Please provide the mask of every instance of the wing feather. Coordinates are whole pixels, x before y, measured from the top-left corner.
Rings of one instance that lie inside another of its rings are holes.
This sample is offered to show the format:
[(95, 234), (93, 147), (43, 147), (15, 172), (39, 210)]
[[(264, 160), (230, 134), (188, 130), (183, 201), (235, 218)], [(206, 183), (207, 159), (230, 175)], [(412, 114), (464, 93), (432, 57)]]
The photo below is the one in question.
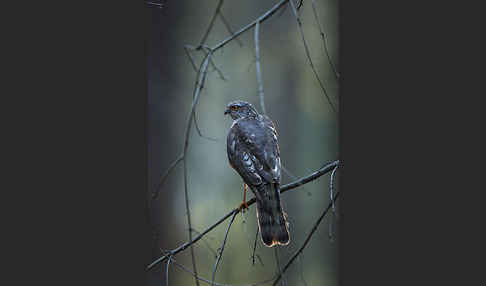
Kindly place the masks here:
[[(253, 178), (258, 176), (260, 178), (260, 184), (262, 179), (266, 182), (280, 182), (280, 171), (281, 167), (278, 143), (277, 138), (277, 133), (273, 122), (267, 117), (261, 117), (260, 120), (251, 118), (247, 118), (240, 120), (232, 127), (228, 136), (228, 155), (230, 158), (230, 150), (234, 161), (248, 162), (251, 159), (251, 164), (247, 163), (234, 167), (242, 177), (246, 177), (251, 181), (258, 181)], [(233, 148), (229, 147), (236, 146)]]

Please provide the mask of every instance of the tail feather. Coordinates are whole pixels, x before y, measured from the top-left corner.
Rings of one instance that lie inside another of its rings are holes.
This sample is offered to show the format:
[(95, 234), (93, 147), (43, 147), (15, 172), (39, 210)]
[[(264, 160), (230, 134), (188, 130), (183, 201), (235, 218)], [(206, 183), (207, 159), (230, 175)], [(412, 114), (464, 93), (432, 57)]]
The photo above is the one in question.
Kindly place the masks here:
[(256, 195), (257, 208), (256, 209), (258, 224), (262, 240), (265, 245), (269, 247), (276, 245), (286, 245), (290, 242), (290, 238), (288, 228), (288, 223), (286, 219), (286, 216), (281, 207), (279, 187), (278, 184), (264, 184), (257, 189), (258, 195)]

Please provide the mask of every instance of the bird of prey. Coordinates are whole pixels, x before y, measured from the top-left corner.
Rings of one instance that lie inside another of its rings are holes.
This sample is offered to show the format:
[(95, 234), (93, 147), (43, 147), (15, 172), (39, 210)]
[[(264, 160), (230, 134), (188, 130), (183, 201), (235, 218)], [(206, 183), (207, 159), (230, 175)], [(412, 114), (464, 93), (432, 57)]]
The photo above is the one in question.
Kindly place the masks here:
[(227, 139), (227, 153), (230, 165), (234, 168), (244, 181), (244, 198), (240, 208), (247, 208), (246, 199), (246, 185), (250, 188), (255, 196), (257, 206), (256, 211), (259, 229), (263, 243), (270, 248), (276, 245), (287, 245), (290, 240), (286, 215), (283, 211), (280, 200), (280, 192), (281, 164), (276, 129), (271, 119), (264, 115), (259, 114), (255, 108), (249, 103), (244, 101), (233, 101), (228, 104), (224, 114), (229, 114), (233, 120)]

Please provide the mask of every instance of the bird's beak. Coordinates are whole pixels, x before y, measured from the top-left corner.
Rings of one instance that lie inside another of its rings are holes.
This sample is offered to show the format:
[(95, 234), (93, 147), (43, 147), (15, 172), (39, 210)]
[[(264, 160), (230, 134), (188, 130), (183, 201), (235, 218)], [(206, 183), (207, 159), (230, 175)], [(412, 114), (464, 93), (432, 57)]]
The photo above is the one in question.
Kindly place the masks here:
[(228, 110), (227, 108), (224, 112), (224, 115), (231, 113), (230, 112), (229, 108)]

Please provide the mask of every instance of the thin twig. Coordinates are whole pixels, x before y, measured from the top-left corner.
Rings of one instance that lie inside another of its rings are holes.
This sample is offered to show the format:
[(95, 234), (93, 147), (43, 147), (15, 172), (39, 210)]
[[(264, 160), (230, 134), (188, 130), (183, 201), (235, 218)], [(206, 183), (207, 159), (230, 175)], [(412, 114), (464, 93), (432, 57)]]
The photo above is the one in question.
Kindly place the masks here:
[(338, 79), (340, 75), (339, 74), (333, 62), (330, 57), (329, 50), (328, 51), (327, 37), (325, 33), (323, 32), (323, 28), (321, 28), (321, 24), (320, 24), (318, 15), (317, 14), (315, 2), (316, 1), (312, 0), (312, 3), (313, 11), (319, 30), (321, 37), (323, 41), (324, 46), (326, 55), (329, 62), (333, 70), (336, 79)]
[(255, 27), (254, 39), (255, 43), (256, 64), (256, 69), (258, 85), (258, 94), (260, 99), (260, 103), (263, 114), (266, 114), (264, 100), (264, 95), (262, 81), (262, 77), (260, 64), (259, 47), (259, 35), (258, 37), (259, 31), (259, 27), (260, 23), (261, 22), (257, 21)]
[[(296, 181), (282, 186), (280, 190), (282, 194), (288, 191), (296, 188), (314, 180), (327, 173), (332, 171), (339, 163), (339, 160), (337, 160), (332, 162), (325, 165), (316, 171), (311, 174)], [(235, 208), (227, 214), (221, 218), (215, 223), (209, 227), (199, 235), (192, 240), (183, 244), (177, 248), (171, 251), (174, 256), (199, 240), (205, 235), (227, 219), (231, 216), (236, 212), (239, 212), (238, 208)], [(155, 260), (146, 267), (146, 271), (151, 269), (160, 262), (164, 262), (168, 257), (166, 256), (162, 256)], [(252, 205), (257, 201), (254, 197), (247, 202), (248, 207)], [(337, 197), (336, 193), (335, 200)]]
[[(213, 67), (218, 73), (220, 77), (223, 81), (227, 81), (227, 78), (223, 73), (216, 65), (212, 58), (211, 59), (211, 63)], [(209, 47), (205, 46), (202, 47), (205, 49), (203, 49), (206, 53), (207, 55), (211, 49)]]
[(279, 9), (287, 2), (290, 0), (282, 0), (277, 4), (254, 21), (247, 25), (242, 28), (229, 37), (225, 39), (218, 44), (213, 47), (212, 50), (215, 51), (223, 47), (228, 43), (239, 36), (246, 31), (250, 29), (257, 24), (255, 23), (258, 22), (262, 22), (269, 18), (272, 15)]
[(333, 198), (334, 184), (334, 177), (336, 170), (337, 172), (338, 166), (336, 166), (333, 170), (331, 174), (330, 181), (330, 199), (332, 203), (332, 210), (334, 214), (335, 212), (335, 207)]
[[(196, 79), (199, 79), (200, 73), (200, 69), (199, 71), (195, 65), (195, 63), (194, 59), (192, 56), (189, 51), (191, 50), (195, 50), (197, 49), (192, 46), (188, 45), (184, 45), (184, 49), (193, 67), (197, 74)], [(205, 139), (212, 141), (218, 141), (217, 139), (206, 136), (202, 134), (202, 132), (199, 127), (197, 119), (197, 115), (196, 110), (194, 110), (194, 114), (193, 121), (196, 129), (199, 136)], [(212, 60), (212, 58), (211, 57), (211, 62), (214, 67), (220, 74), (223, 80), (227, 80), (226, 79), (222, 73), (216, 66)], [(193, 95), (195, 95), (195, 91), (197, 87), (197, 83), (194, 89)], [(208, 55), (208, 52), (205, 52), (206, 56)]]
[(224, 1), (225, 0), (219, 0), (218, 4), (211, 20), (209, 26), (206, 31), (199, 45), (198, 49), (202, 47), (204, 45), (207, 38), (209, 34), (212, 29), (214, 22), (219, 13), (221, 7)]
[(207, 140), (217, 142), (215, 141), (219, 141), (215, 138), (209, 137), (202, 134), (202, 132), (199, 127), (197, 121), (197, 114), (195, 109), (194, 113), (193, 122), (194, 120), (194, 125), (196, 129), (199, 136)]
[(255, 237), (253, 250), (252, 257), (252, 265), (255, 265), (255, 254), (257, 242), (259, 232), (259, 228), (257, 226), (257, 231)]
[[(184, 45), (184, 49), (192, 65), (195, 72), (198, 72), (198, 70), (195, 64), (194, 58), (193, 57), (190, 53), (189, 50), (192, 50), (197, 51), (202, 49), (200, 48), (206, 48), (207, 51), (211, 49), (204, 45), (199, 48), (199, 49), (190, 45)], [(228, 80), (226, 76), (223, 73), (217, 66), (214, 61), (212, 57), (211, 57), (210, 61), (215, 71), (216, 70), (217, 71), (220, 77), (223, 81), (227, 81)], [(205, 51), (206, 56), (207, 54), (209, 52)]]
[(216, 261), (214, 267), (212, 275), (212, 285), (214, 285), (214, 281), (216, 272), (220, 261), (223, 254), (224, 249), (229, 232), (231, 226), (237, 214), (237, 212), (236, 211), (233, 215), (231, 220), (229, 224), (228, 225), (225, 235), (222, 245), (222, 247), (220, 248), (218, 256)]
[(295, 16), (304, 46), (307, 58), (308, 58), (309, 62), (310, 65), (315, 76), (331, 107), (334, 112), (336, 112), (335, 108), (332, 103), (326, 90), (321, 80), (318, 75), (311, 58), (307, 43), (305, 39), (301, 21), (298, 15), (294, 4), (293, 1), (289, 1), (294, 15)]
[[(223, 13), (219, 12), (219, 15), (223, 23), (230, 34), (233, 35), (234, 33), (231, 28), (230, 24), (229, 23), (224, 16)], [(236, 40), (240, 46), (241, 47), (243, 47), (243, 44), (239, 38), (236, 38)]]
[(182, 153), (169, 167), (166, 172), (161, 178), (159, 183), (152, 195), (152, 200), (155, 200), (157, 197), (160, 191), (160, 189), (163, 184), (170, 173), (177, 165), (183, 158), (184, 156)]
[(172, 256), (169, 256), (169, 258), (167, 262), (166, 269), (166, 286), (169, 286), (169, 266), (171, 262)]
[[(202, 72), (202, 77), (200, 85), (196, 79), (196, 86), (197, 86), (194, 97), (186, 129), (183, 155), (184, 177), (184, 189), (186, 210), (189, 232), (189, 240), (192, 241), (192, 228), (190, 212), (189, 203), (188, 193), (187, 176), (187, 163), (186, 156), (189, 140), (189, 135), (191, 127), (191, 123), (194, 115), (194, 111), (207, 73), (207, 69), (209, 64), (209, 60), (212, 54), (208, 53), (200, 69)], [(190, 249), (193, 268), (197, 276), (197, 271), (195, 258), (192, 243)], [(199, 286), (199, 281), (196, 277), (196, 285)]]
[(333, 218), (337, 217), (336, 216), (336, 212), (335, 207), (333, 194), (334, 190), (334, 180), (335, 174), (338, 168), (338, 166), (336, 166), (331, 173), (330, 180), (330, 200), (332, 203), (332, 212), (333, 216), (330, 218), (329, 225), (329, 238), (332, 243), (334, 241), (333, 236)]
[[(317, 228), (320, 223), (324, 217), (331, 208), (332, 206), (332, 202), (330, 202), (328, 206), (323, 212), (319, 218), (314, 225), (306, 239), (301, 247), (296, 252), (288, 262), (285, 266), (282, 272), (282, 275), (286, 271), (296, 258), (304, 249), (307, 245)], [(280, 275), (279, 274), (273, 284), (273, 286), (275, 286), (281, 278), (282, 276)], [(336, 200), (341, 192), (337, 192), (335, 198), (334, 196), (334, 200)]]
[(184, 45), (184, 49), (186, 53), (186, 54), (188, 57), (195, 72), (197, 73), (198, 71), (197, 67), (196, 67), (194, 59), (189, 50), (192, 49), (192, 50), (196, 49), (188, 45)]

